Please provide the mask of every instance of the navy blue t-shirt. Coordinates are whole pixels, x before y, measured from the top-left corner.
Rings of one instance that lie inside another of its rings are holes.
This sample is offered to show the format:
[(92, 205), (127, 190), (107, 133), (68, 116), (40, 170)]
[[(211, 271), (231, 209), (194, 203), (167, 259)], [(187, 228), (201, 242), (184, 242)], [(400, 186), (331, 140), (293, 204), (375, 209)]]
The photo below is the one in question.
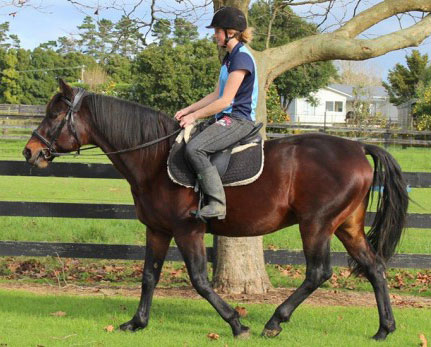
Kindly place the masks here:
[(255, 61), (251, 53), (243, 43), (239, 42), (233, 49), (232, 52), (226, 55), (223, 61), (219, 76), (219, 99), (222, 95), (228, 78), (229, 73), (236, 70), (244, 70), (248, 71), (243, 80), (232, 102), (232, 104), (215, 116), (218, 118), (222, 117), (224, 113), (231, 113), (240, 116), (242, 116), (251, 121), (255, 121), (255, 111), (257, 103), (258, 91), (258, 86), (257, 71)]

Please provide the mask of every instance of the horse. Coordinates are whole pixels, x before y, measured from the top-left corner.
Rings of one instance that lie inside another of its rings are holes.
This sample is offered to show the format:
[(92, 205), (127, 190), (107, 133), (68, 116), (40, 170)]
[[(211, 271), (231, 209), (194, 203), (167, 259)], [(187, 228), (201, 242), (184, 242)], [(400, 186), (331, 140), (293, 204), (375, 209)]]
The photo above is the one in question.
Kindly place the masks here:
[[(130, 321), (119, 326), (122, 331), (134, 331), (148, 326), (152, 298), (170, 242), (174, 239), (184, 259), (192, 285), (201, 296), (207, 300), (230, 326), (234, 337), (247, 337), (250, 329), (240, 322), (239, 314), (213, 290), (208, 279), (205, 249), (203, 239), (206, 232), (221, 236), (242, 237), (264, 235), (298, 223), (307, 266), (303, 283), (275, 311), (264, 327), (262, 335), (266, 337), (276, 337), (282, 330), (281, 323), (289, 321), (293, 312), (310, 294), (331, 277), (330, 242), (334, 234), (341, 241), (351, 258), (350, 265), (354, 273), (364, 275), (372, 285), (378, 307), (379, 327), (373, 339), (382, 340), (396, 329), (385, 274), (385, 264), (394, 253), (403, 231), (408, 205), (408, 196), (400, 167), (392, 156), (380, 147), (324, 134), (305, 134), (265, 141), (264, 148), (265, 165), (260, 177), (254, 182), (245, 186), (226, 187), (227, 213), (225, 220), (209, 220), (207, 224), (189, 214), (198, 208), (199, 197), (193, 190), (173, 183), (167, 173), (167, 158), (174, 139), (172, 135), (180, 130), (178, 123), (166, 114), (136, 103), (87, 92), (70, 86), (60, 79), (60, 90), (47, 104), (46, 115), (25, 146), (23, 154), (28, 163), (41, 168), (46, 167), (57, 156), (79, 150), (84, 145), (93, 145), (101, 148), (130, 185), (138, 218), (146, 227), (146, 250), (140, 301), (136, 312)], [(379, 194), (375, 219), (367, 235), (364, 230), (365, 213), (375, 184), (383, 187)], [(374, 168), (367, 159), (367, 155), (372, 157)]]

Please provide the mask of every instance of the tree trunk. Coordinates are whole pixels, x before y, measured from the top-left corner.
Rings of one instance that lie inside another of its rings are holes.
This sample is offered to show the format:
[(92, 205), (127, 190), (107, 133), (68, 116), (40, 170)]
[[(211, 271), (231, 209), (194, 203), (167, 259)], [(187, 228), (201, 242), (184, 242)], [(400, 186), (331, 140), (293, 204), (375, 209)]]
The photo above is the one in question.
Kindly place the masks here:
[[(213, 285), (218, 291), (226, 293), (244, 293), (255, 294), (267, 292), (271, 285), (267, 274), (265, 268), (262, 237), (237, 238), (217, 237), (217, 265), (216, 272), (213, 279)], [(259, 74), (259, 80), (264, 82), (259, 84), (259, 97), (257, 111), (257, 120), (266, 123), (266, 105), (263, 91), (265, 87), (263, 76)], [(230, 6), (240, 8), (246, 15), (250, 0), (214, 0), (214, 8), (215, 10), (222, 6)], [(259, 61), (255, 63), (259, 66)]]
[(264, 262), (262, 237), (237, 238), (217, 237), (217, 263), (216, 272), (213, 281), (213, 285), (216, 290), (223, 293), (238, 294), (244, 293), (249, 294), (257, 294), (266, 293), (271, 287), (270, 281), (265, 269), (265, 264)]

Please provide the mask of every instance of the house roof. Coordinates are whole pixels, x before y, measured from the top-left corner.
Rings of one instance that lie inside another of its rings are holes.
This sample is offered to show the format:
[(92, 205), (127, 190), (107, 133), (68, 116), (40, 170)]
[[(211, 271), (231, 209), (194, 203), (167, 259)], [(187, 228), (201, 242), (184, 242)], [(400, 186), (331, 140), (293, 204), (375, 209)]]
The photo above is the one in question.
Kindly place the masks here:
[(355, 96), (355, 90), (359, 93), (359, 98), (363, 100), (371, 100), (369, 99), (378, 100), (384, 100), (388, 99), (388, 95), (385, 88), (382, 86), (368, 86), (360, 88), (356, 86), (349, 85), (343, 84), (330, 84), (327, 88), (331, 90), (339, 92), (346, 95), (348, 98), (348, 100), (353, 100), (358, 97), (358, 96)]

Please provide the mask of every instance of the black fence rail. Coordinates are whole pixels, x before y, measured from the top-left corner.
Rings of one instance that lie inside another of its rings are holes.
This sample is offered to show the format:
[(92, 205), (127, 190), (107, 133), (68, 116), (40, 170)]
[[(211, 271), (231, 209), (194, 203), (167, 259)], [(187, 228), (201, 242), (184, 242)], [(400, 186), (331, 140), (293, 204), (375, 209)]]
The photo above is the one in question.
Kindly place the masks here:
[[(124, 260), (144, 260), (146, 250), (146, 246), (105, 244), (61, 243), (29, 242), (4, 241), (0, 243), (0, 256), (20, 256), (43, 257), (47, 256), (71, 258), (119, 259)], [(289, 265), (300, 265), (305, 264), (305, 258), (302, 251), (272, 250), (265, 250), (264, 255), (265, 263), (270, 264)], [(430, 268), (430, 256), (418, 254), (396, 254), (387, 265), (396, 268), (409, 268), (426, 269)], [(348, 266), (348, 255), (344, 252), (331, 252), (331, 264), (335, 266)], [(182, 261), (183, 259), (177, 247), (170, 247), (166, 257), (166, 261)], [(213, 247), (206, 247), (207, 261), (214, 263), (216, 255)]]
[[(144, 259), (145, 251), (145, 246), (61, 243), (0, 241), (0, 256), (54, 256), (80, 258), (129, 259)], [(133, 205), (119, 204), (90, 204), (68, 203), (27, 202), (21, 201), (0, 201), (0, 216), (54, 217), (65, 218), (91, 218), (114, 219), (136, 219), (135, 209)], [(34, 168), (24, 162), (12, 161), (0, 161), (0, 175), (15, 176), (64, 177), (89, 178), (101, 178), (118, 179), (122, 177), (110, 164), (91, 164), (53, 163), (45, 170)], [(431, 255), (425, 254), (398, 254), (392, 260), (388, 266), (404, 268), (431, 268)], [(265, 250), (265, 262), (272, 264), (304, 264), (305, 262), (302, 252), (283, 250)], [(410, 187), (431, 188), (431, 173), (403, 173)], [(407, 226), (413, 228), (424, 228), (431, 229), (431, 215), (425, 214), (408, 214)], [(332, 261), (334, 265), (345, 266), (348, 258), (346, 252), (333, 252)], [(169, 252), (168, 260), (181, 260), (181, 256), (174, 246)], [(209, 247), (207, 251), (209, 261), (213, 262), (215, 258), (213, 248)], [(367, 213), (366, 224), (370, 225), (374, 217), (374, 213)]]

